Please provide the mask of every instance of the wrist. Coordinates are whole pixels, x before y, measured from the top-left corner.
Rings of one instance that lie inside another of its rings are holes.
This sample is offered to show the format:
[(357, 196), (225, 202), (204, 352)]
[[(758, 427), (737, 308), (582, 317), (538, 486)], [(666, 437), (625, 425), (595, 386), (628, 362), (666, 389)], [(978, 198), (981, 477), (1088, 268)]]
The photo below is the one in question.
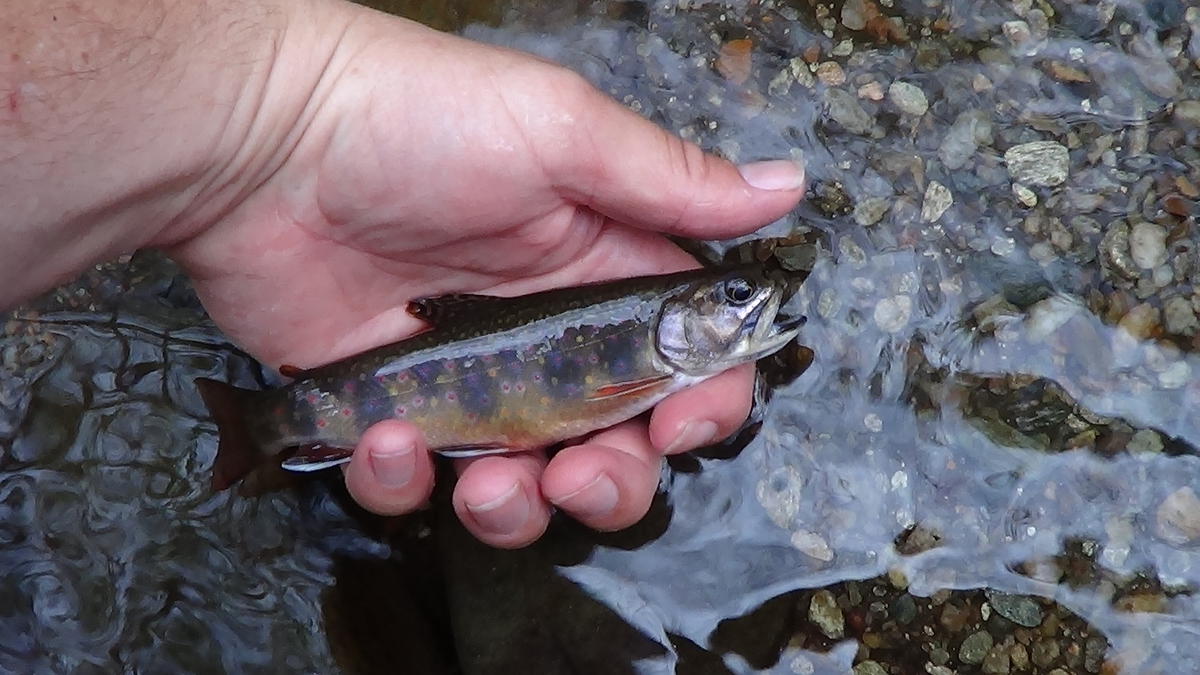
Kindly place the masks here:
[(0, 248), (0, 308), (66, 280), (90, 264), (143, 246), (164, 245), (191, 235), (232, 207), (285, 156), (322, 75), (321, 63), (336, 49), (338, 14), (350, 14), (332, 3), (283, 0), (262, 2), (165, 0), (131, 3), (115, 0), (96, 0), (82, 9), (20, 1), (0, 4), (0, 25), (9, 27), (5, 58), (0, 61), (0, 193), (0, 203), (5, 203), (3, 244)]

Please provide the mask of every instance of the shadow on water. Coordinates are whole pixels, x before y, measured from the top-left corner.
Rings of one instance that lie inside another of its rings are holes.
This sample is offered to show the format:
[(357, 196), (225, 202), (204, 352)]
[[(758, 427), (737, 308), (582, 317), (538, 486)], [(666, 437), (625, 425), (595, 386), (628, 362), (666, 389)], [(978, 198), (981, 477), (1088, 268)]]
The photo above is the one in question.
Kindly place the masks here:
[(698, 246), (705, 258), (767, 256), (813, 272), (792, 303), (810, 318), (801, 341), (812, 351), (763, 364), (769, 383), (750, 427), (733, 442), (671, 461), (650, 517), (627, 532), (599, 535), (558, 519), (543, 542), (517, 553), (491, 551), (465, 536), (442, 499), (433, 511), (392, 522), (365, 517), (324, 482), (254, 497), (207, 490), (215, 433), (189, 383), (194, 376), (216, 376), (259, 387), (271, 379), (213, 329), (174, 270), (151, 255), (102, 267), (9, 317), (0, 348), (0, 669), (18, 672), (389, 672), (402, 666), (416, 672), (748, 673), (1195, 672), (1200, 669), (1200, 458), (1197, 218), (1200, 213), (1200, 9), (1183, 2), (890, 1), (698, 3), (452, 3), (436, 18), (410, 2), (389, 6), (479, 39), (534, 51), (574, 68), (634, 110), (736, 162), (791, 156), (805, 161), (812, 186), (801, 208), (750, 238)]

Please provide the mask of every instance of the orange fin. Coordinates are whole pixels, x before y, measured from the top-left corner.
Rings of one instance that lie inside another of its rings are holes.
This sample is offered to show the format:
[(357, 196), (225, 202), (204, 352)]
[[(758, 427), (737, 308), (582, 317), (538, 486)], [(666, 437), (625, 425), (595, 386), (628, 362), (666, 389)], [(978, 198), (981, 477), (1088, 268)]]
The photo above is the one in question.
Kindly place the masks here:
[(612, 383), (598, 387), (588, 396), (588, 400), (599, 400), (641, 392), (664, 385), (673, 378), (669, 375), (657, 376), (628, 381)]
[(354, 451), (353, 449), (328, 446), (319, 443), (315, 443), (301, 447), (290, 457), (282, 462), (282, 467), (290, 471), (305, 472), (311, 472), (333, 467), (349, 462)]
[(212, 485), (214, 490), (223, 490), (244, 477), (257, 466), (261, 459), (262, 454), (250, 433), (243, 414), (247, 400), (258, 392), (238, 388), (222, 382), (205, 378), (196, 378), (195, 383), (218, 428), (219, 440), (217, 453), (212, 466)]
[(294, 379), (304, 378), (309, 375), (312, 371), (308, 369), (304, 369), (290, 364), (281, 364), (278, 369), (282, 376)]

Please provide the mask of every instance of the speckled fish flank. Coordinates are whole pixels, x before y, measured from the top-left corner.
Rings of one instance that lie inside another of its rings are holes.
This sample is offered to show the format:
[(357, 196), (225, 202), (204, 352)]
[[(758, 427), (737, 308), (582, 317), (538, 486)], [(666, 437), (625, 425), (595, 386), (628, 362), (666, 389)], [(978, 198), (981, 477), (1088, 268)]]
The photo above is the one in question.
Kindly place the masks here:
[(796, 334), (798, 321), (777, 316), (786, 284), (755, 266), (660, 275), (556, 290), (515, 298), (463, 295), (419, 299), (410, 305), (411, 313), (434, 323), (432, 331), (315, 369), (280, 368), (296, 381), (278, 389), (250, 393), (209, 379), (196, 382), (221, 430), (221, 443), (214, 469), (214, 485), (224, 487), (253, 467), (257, 460), (245, 456), (299, 448), (284, 466), (297, 470), (313, 470), (344, 462), (368, 427), (387, 418), (409, 421), (421, 428), (431, 449), (453, 456), (532, 450), (621, 422), (645, 411), (666, 396), (736, 365), (778, 349)]

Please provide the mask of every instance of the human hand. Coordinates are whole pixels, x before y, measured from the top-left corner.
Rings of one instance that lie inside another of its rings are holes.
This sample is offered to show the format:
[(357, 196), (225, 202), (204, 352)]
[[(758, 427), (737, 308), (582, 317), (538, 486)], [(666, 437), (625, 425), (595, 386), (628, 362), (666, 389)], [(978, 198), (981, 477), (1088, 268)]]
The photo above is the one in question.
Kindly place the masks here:
[[(594, 280), (678, 270), (697, 263), (662, 234), (719, 239), (748, 232), (787, 213), (800, 198), (804, 172), (788, 161), (737, 167), (705, 154), (623, 108), (567, 70), (524, 54), (471, 42), (375, 12), (340, 4), (333, 7), (346, 29), (328, 61), (313, 60), (324, 72), (291, 117), (267, 117), (269, 124), (293, 124), (282, 136), (291, 144), (277, 164), (215, 223), (167, 247), (186, 268), (211, 316), (236, 342), (267, 363), (310, 367), (396, 340), (424, 327), (404, 311), (408, 299), (451, 291), (511, 295)], [(711, 443), (734, 432), (749, 412), (754, 367), (744, 366), (666, 399), (648, 416), (604, 430), (548, 459), (540, 452), (459, 461), (453, 502), (464, 525), (484, 542), (505, 548), (529, 544), (545, 530), (553, 504), (597, 530), (626, 528), (645, 514), (657, 486), (662, 456)], [(433, 464), (417, 428), (395, 420), (369, 429), (346, 469), (347, 488), (364, 507), (383, 514), (401, 514), (423, 505), (433, 488)], [(305, 64), (275, 64), (277, 73)]]

